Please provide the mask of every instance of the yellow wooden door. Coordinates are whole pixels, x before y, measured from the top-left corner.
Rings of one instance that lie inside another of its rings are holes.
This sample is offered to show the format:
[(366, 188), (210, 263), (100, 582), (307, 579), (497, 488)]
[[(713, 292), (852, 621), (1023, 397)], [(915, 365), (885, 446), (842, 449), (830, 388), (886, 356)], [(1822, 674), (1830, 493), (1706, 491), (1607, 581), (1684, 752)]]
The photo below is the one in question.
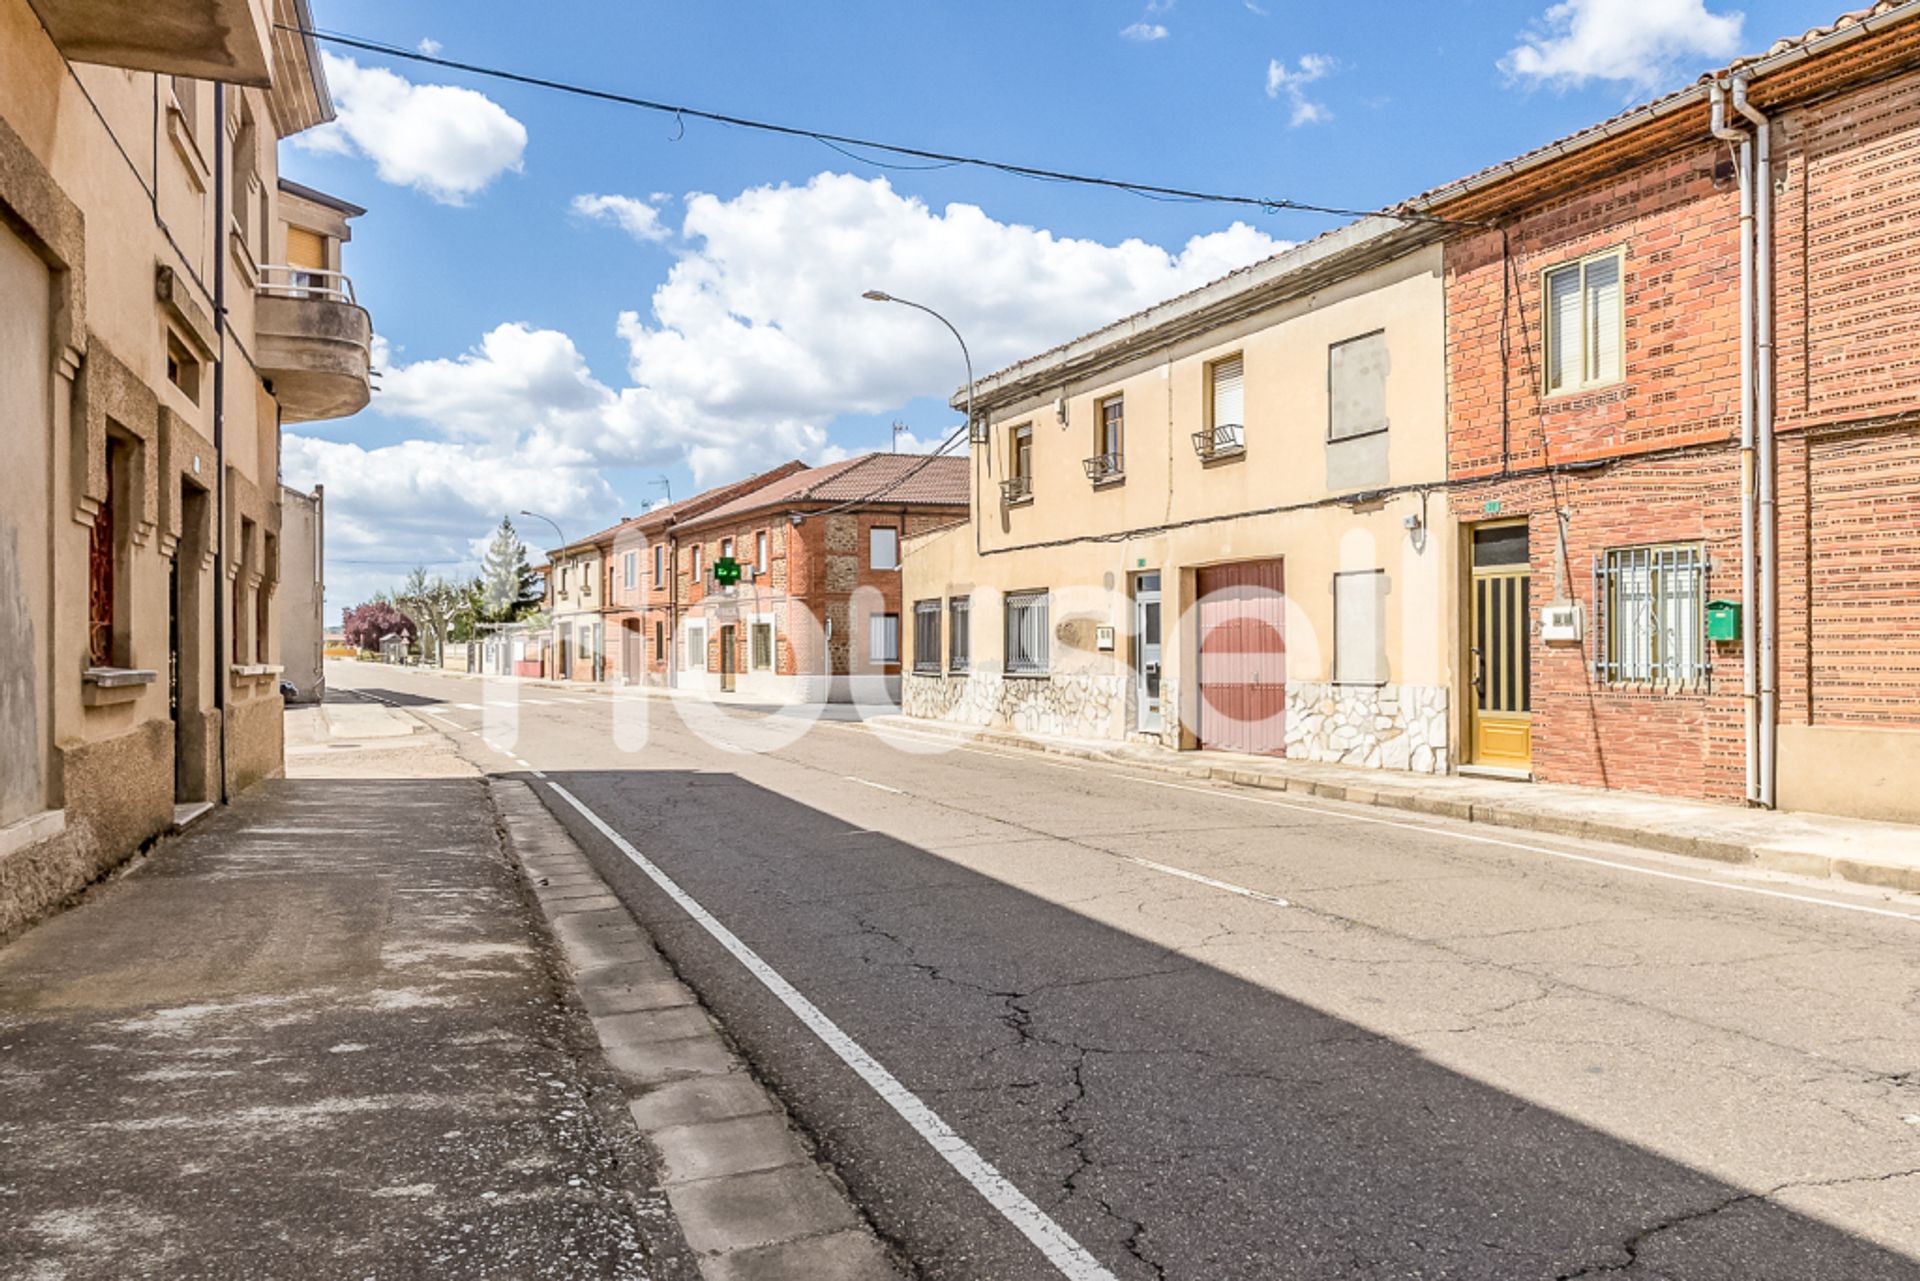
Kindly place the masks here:
[(1473, 764), (1521, 770), (1531, 769), (1530, 570), (1525, 523), (1475, 527), (1473, 533), (1470, 643), (1470, 671), (1473, 689), (1470, 747)]

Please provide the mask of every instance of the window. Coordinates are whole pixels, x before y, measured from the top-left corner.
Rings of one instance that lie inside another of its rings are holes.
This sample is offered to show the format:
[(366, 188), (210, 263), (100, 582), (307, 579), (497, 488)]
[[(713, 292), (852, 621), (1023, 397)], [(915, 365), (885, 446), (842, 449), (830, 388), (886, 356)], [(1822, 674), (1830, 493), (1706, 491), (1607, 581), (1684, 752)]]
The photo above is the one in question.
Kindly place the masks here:
[(707, 665), (707, 648), (704, 622), (689, 625), (683, 635), (683, 667), (688, 670), (704, 670)]
[(1340, 441), (1387, 431), (1386, 384), (1389, 364), (1386, 337), (1383, 330), (1329, 346), (1329, 441)]
[(924, 600), (916, 603), (914, 609), (914, 647), (913, 666), (916, 673), (938, 674), (941, 670), (942, 657), (941, 642), (941, 619), (942, 603), (938, 600)]
[(1334, 682), (1339, 684), (1382, 685), (1388, 681), (1383, 600), (1388, 578), (1382, 569), (1335, 573), (1333, 584), (1334, 608)]
[(166, 350), (166, 373), (168, 381), (178, 388), (192, 401), (197, 404), (199, 400), (201, 380), (201, 365), (177, 333), (169, 329), (167, 333)]
[(769, 621), (753, 622), (751, 629), (751, 665), (753, 670), (770, 670), (774, 664), (774, 624)]
[(899, 662), (900, 619), (898, 614), (874, 614), (870, 618), (869, 662), (876, 664), (894, 664)]
[(1032, 494), (1033, 428), (1031, 422), (1014, 427), (1009, 438), (1009, 454), (1008, 477), (1002, 484), (1003, 500), (1011, 503), (1029, 498)]
[(1544, 322), (1546, 357), (1546, 392), (1550, 395), (1577, 391), (1618, 381), (1623, 375), (1623, 304), (1621, 286), (1623, 255), (1617, 250), (1555, 268), (1545, 274)]
[(110, 438), (106, 442), (106, 483), (105, 496), (96, 513), (90, 533), (88, 573), (89, 661), (92, 666), (115, 666), (114, 638), (116, 575), (118, 552), (115, 527), (116, 484), (121, 467), (118, 442)]
[(1238, 452), (1244, 447), (1244, 360), (1240, 354), (1214, 361), (1209, 367), (1207, 394), (1207, 425), (1205, 430), (1194, 435), (1195, 450), (1203, 459)]
[(638, 579), (638, 561), (637, 552), (629, 550), (624, 557), (624, 581), (623, 585), (626, 590), (632, 590), (636, 588)]
[(691, 577), (698, 582), (703, 576), (703, 548), (696, 543), (690, 550), (690, 567)]
[(770, 569), (769, 546), (769, 533), (765, 529), (756, 533), (756, 559), (755, 563), (756, 571), (764, 574)]
[(970, 667), (970, 597), (952, 597), (948, 602), (949, 619), (949, 670), (956, 672), (965, 672)]
[(888, 526), (875, 526), (870, 529), (870, 568), (878, 570), (899, 569), (899, 553), (898, 549), (899, 533), (896, 528)]
[(1005, 671), (1010, 674), (1043, 674), (1048, 670), (1049, 650), (1049, 598), (1045, 589), (1008, 593), (1005, 605)]
[(1095, 455), (1085, 461), (1085, 469), (1090, 480), (1097, 482), (1121, 477), (1124, 473), (1123, 398), (1118, 395), (1099, 400), (1096, 405)]
[(560, 594), (566, 594), (568, 590), (569, 570), (569, 566), (565, 564), (561, 564), (559, 573), (558, 588)]
[(655, 589), (661, 588), (665, 581), (665, 544), (661, 543), (654, 546), (653, 567), (653, 578)]
[(656, 620), (654, 624), (654, 633), (653, 656), (655, 664), (662, 663), (666, 656), (664, 621)]
[(262, 664), (270, 662), (269, 636), (273, 611), (272, 607), (273, 589), (277, 584), (279, 568), (278, 561), (279, 556), (278, 539), (276, 535), (270, 533), (263, 535), (263, 577), (261, 585), (255, 591), (254, 645), (255, 661)]
[(722, 539), (721, 546), (720, 555), (722, 559), (732, 559), (734, 555), (734, 540), (730, 537)]
[(1704, 622), (1705, 554), (1700, 544), (1647, 546), (1608, 550), (1595, 564), (1599, 676), (1606, 682), (1684, 685), (1699, 683), (1707, 673)]

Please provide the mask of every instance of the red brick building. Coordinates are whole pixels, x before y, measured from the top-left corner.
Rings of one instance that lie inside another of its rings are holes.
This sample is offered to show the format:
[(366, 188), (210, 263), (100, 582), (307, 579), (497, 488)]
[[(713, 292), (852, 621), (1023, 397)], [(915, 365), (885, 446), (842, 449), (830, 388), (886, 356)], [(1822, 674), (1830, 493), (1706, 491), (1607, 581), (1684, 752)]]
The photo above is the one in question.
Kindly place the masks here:
[[(966, 517), (969, 506), (969, 462), (963, 458), (876, 453), (787, 475), (674, 525), (678, 634), (674, 654), (678, 685), (792, 701), (844, 700), (853, 696), (898, 698), (903, 625), (899, 566), (904, 538)], [(738, 583), (723, 585), (714, 567), (729, 558), (742, 569)], [(849, 677), (875, 678), (864, 690)]]
[[(1896, 818), (1920, 812), (1920, 505), (1920, 121), (1920, 3), (1881, 3), (1600, 126), (1421, 198), (1413, 209), (1468, 224), (1447, 246), (1450, 506), (1463, 531), (1461, 679), (1476, 690), (1461, 735), (1466, 766), (1519, 771), (1537, 778)], [(1746, 226), (1754, 227), (1750, 276), (1741, 253)]]

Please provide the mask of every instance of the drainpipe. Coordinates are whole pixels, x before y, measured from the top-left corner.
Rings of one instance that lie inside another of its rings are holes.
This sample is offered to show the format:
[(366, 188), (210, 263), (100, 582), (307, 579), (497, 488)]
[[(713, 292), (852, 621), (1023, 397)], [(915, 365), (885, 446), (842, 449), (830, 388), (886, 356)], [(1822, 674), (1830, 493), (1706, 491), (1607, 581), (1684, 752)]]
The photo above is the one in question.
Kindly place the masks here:
[(1727, 123), (1727, 93), (1717, 81), (1711, 87), (1711, 131), (1716, 138), (1738, 145), (1736, 165), (1740, 205), (1740, 554), (1742, 585), (1742, 641), (1745, 793), (1749, 803), (1758, 801), (1760, 794), (1759, 740), (1760, 734), (1755, 557), (1754, 552), (1755, 473), (1754, 368), (1754, 193), (1752, 180), (1752, 138), (1743, 130)]
[(1759, 804), (1770, 809), (1776, 804), (1778, 593), (1777, 511), (1774, 415), (1774, 321), (1772, 291), (1772, 236), (1773, 186), (1771, 170), (1770, 119), (1747, 101), (1748, 81), (1736, 76), (1732, 83), (1732, 107), (1754, 125), (1756, 155), (1750, 179), (1754, 197), (1754, 290), (1755, 434), (1757, 438), (1760, 634), (1759, 671)]
[(228, 801), (228, 711), (229, 643), (226, 632), (229, 613), (226, 567), (225, 472), (224, 424), (227, 315), (225, 307), (227, 210), (225, 100), (224, 83), (214, 82), (213, 195), (214, 252), (212, 294), (216, 341), (212, 391), (212, 422), (215, 462), (214, 475), (215, 513), (214, 547), (213, 694), (218, 724), (216, 802), (223, 804)]

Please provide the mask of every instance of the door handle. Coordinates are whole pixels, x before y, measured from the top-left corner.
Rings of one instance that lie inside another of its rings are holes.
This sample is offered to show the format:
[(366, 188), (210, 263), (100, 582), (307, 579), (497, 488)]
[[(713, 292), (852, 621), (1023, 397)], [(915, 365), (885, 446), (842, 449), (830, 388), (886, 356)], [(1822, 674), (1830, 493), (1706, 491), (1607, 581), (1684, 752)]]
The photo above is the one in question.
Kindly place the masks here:
[(1473, 656), (1474, 668), (1471, 683), (1477, 691), (1484, 691), (1484, 655), (1479, 647), (1470, 647), (1470, 652)]

